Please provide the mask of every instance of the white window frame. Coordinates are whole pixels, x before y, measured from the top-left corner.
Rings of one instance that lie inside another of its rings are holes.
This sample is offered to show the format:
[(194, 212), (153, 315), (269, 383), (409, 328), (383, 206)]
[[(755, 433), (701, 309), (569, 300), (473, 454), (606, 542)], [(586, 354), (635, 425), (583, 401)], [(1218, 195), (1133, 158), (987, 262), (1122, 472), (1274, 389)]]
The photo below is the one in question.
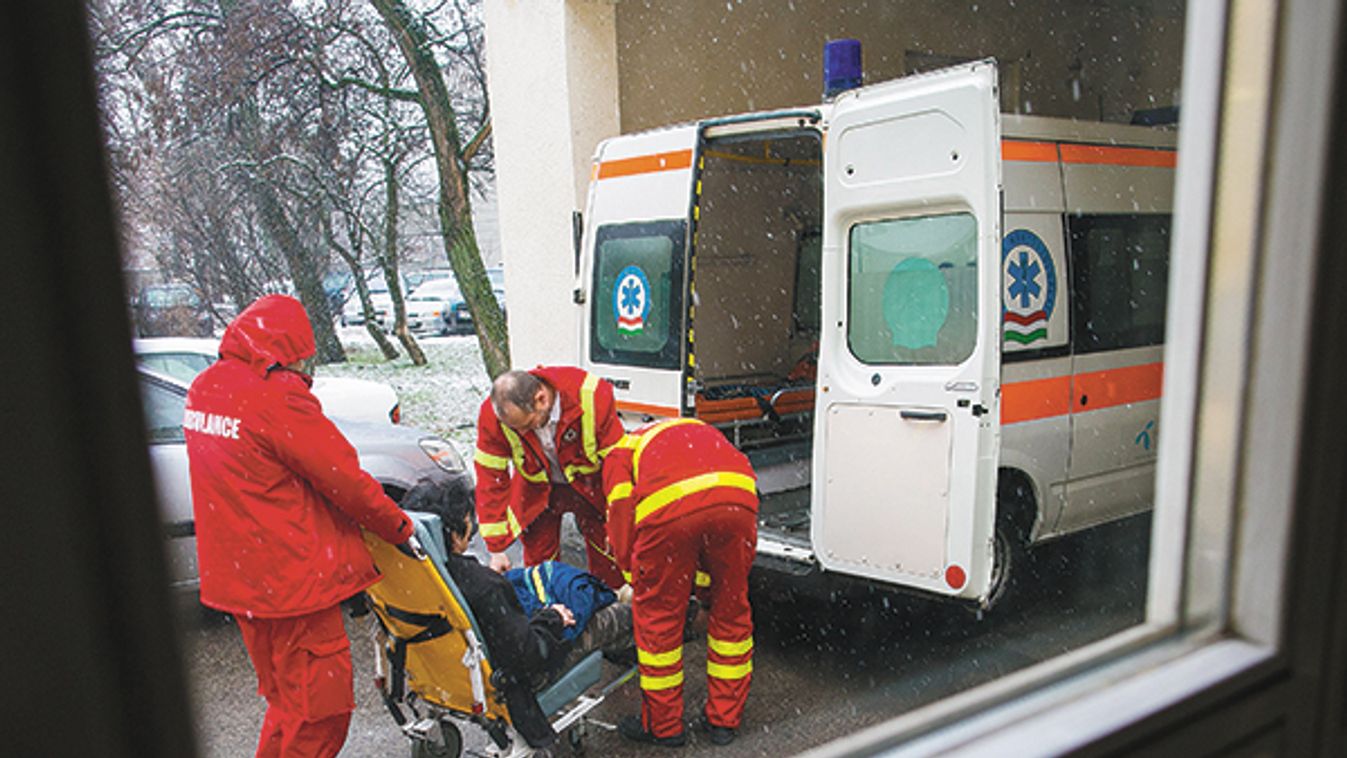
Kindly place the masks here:
[(948, 698), (817, 749), (808, 755), (1056, 754), (1144, 736), (1146, 726), (1201, 699), (1226, 696), (1257, 681), (1292, 675), (1286, 631), (1290, 536), (1293, 523), (1317, 242), (1330, 134), (1340, 11), (1336, 4), (1301, 0), (1189, 0), (1185, 31), (1182, 114), (1167, 324), (1165, 381), (1146, 622), (1109, 638)]

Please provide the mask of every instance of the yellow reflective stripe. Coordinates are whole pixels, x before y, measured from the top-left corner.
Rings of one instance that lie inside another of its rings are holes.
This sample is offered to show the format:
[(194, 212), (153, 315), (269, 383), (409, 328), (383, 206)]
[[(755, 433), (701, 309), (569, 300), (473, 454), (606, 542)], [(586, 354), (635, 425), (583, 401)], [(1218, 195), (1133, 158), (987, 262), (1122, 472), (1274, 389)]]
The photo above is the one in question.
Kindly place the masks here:
[(620, 449), (634, 449), (640, 440), (639, 436), (624, 433), (622, 437), (612, 445), (599, 451), (600, 457), (605, 457), (615, 450)]
[(630, 571), (621, 571), (622, 575), (626, 583), (630, 584), (632, 580), (633, 576)]
[(677, 673), (665, 676), (651, 676), (641, 675), (640, 680), (640, 686), (642, 690), (649, 691), (657, 691), (677, 687), (683, 685), (683, 672), (679, 671)]
[(707, 673), (709, 677), (727, 680), (744, 678), (752, 672), (752, 662), (750, 661), (736, 665), (726, 665), (708, 661), (707, 668)]
[(573, 481), (577, 475), (587, 475), (598, 471), (601, 467), (600, 463), (592, 464), (572, 464), (565, 467), (564, 472), (568, 481)]
[(613, 487), (607, 498), (607, 502), (611, 506), (616, 500), (630, 496), (633, 490), (633, 485), (629, 482), (621, 482)]
[(695, 585), (698, 587), (709, 587), (711, 584), (711, 579), (708, 573), (700, 571), (695, 571)]
[(683, 497), (717, 487), (729, 487), (745, 490), (752, 493), (756, 493), (755, 483), (753, 477), (740, 473), (724, 472), (714, 472), (696, 476), (664, 487), (640, 501), (636, 509), (635, 523), (639, 523), (645, 518), (661, 508)]
[(512, 537), (516, 537), (521, 534), (523, 530), (512, 509), (507, 507), (506, 511), (509, 529)]
[(506, 470), (510, 463), (509, 459), (488, 453), (477, 447), (474, 454), (474, 461), (484, 467), (497, 470)]
[[(588, 373), (580, 389), (580, 395), (582, 414), (582, 439), (584, 452), (588, 460), (593, 464), (597, 464), (598, 460), (595, 420), (595, 392), (598, 385), (598, 376)], [(592, 470), (597, 470), (597, 466)]]
[(543, 483), (547, 481), (547, 476), (545, 468), (531, 475), (524, 467), (524, 450), (518, 435), (507, 425), (501, 422), (500, 427), (511, 447), (512, 457), (516, 473), (523, 477), (527, 481), (535, 483)]
[(734, 642), (720, 640), (708, 635), (708, 646), (709, 650), (723, 656), (735, 656), (742, 655), (753, 649), (753, 640), (751, 636), (745, 640)]
[(645, 448), (654, 438), (669, 428), (680, 425), (697, 423), (701, 423), (697, 419), (687, 418), (677, 418), (660, 422), (640, 435), (640, 438), (636, 445), (632, 463), (633, 479), (639, 479), (639, 462)]
[(483, 522), (479, 524), (479, 531), (483, 537), (509, 536), (510, 533), (508, 524), (504, 522)]
[(533, 583), (535, 592), (543, 605), (548, 605), (547, 594), (544, 587), (541, 576), (541, 567), (535, 567), (528, 572)]
[(681, 663), (682, 658), (683, 646), (679, 645), (677, 648), (661, 653), (652, 653), (638, 647), (638, 663), (642, 665), (663, 667)]

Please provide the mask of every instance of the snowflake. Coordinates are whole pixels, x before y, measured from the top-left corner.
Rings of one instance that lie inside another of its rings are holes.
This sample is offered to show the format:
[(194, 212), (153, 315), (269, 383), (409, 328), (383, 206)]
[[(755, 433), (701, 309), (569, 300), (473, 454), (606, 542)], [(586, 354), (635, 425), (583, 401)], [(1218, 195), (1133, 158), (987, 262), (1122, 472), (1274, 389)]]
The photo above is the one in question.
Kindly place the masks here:
[(640, 310), (641, 306), (641, 288), (638, 282), (633, 279), (630, 279), (622, 285), (621, 292), (621, 301), (620, 306), (623, 311), (634, 313)]
[(1010, 299), (1020, 298), (1020, 306), (1024, 308), (1029, 307), (1032, 297), (1038, 296), (1041, 290), (1036, 280), (1041, 270), (1037, 261), (1030, 263), (1028, 253), (1021, 251), (1018, 263), (1012, 261), (1007, 269), (1014, 279), (1009, 290)]

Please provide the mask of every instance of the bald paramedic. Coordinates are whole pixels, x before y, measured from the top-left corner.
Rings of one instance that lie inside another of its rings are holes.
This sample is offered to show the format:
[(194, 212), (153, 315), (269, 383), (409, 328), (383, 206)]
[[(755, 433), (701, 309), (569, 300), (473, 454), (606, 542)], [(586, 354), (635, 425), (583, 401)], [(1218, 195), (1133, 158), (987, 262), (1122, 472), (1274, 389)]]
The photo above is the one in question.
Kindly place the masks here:
[(516, 539), (522, 544), (524, 564), (531, 566), (559, 557), (561, 524), (564, 513), (571, 513), (586, 542), (588, 570), (616, 590), (625, 583), (606, 548), (605, 507), (602, 489), (600, 452), (620, 441), (624, 431), (617, 417), (612, 385), (579, 367), (539, 367), (529, 371), (513, 370), (500, 375), (479, 409), (476, 452), (476, 507), (481, 534), (491, 554), (491, 568), (502, 572), (511, 566), (504, 552)]
[(295, 298), (271, 294), (251, 304), (229, 325), (220, 344), (220, 359), (197, 376), (188, 391), (184, 421), (200, 571), (200, 601), (205, 605), (234, 615), (258, 677), (258, 690), (268, 703), (256, 756), (336, 756), (344, 743), (353, 709), (352, 662), (339, 603), (371, 586), (380, 577), (359, 533), (362, 526), (394, 544), (406, 543), (413, 531), (412, 523), (372, 477), (359, 467), (356, 451), (321, 410), (307, 366), (317, 349), (305, 308)]

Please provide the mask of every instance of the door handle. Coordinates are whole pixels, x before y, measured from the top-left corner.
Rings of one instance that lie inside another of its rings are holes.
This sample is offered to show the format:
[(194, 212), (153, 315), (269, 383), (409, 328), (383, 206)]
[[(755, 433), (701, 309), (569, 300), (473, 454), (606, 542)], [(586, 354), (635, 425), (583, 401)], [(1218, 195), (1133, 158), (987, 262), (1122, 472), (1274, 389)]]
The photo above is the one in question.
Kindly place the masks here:
[(907, 410), (900, 410), (901, 419), (916, 421), (930, 421), (943, 422), (948, 419), (946, 411), (929, 411)]

